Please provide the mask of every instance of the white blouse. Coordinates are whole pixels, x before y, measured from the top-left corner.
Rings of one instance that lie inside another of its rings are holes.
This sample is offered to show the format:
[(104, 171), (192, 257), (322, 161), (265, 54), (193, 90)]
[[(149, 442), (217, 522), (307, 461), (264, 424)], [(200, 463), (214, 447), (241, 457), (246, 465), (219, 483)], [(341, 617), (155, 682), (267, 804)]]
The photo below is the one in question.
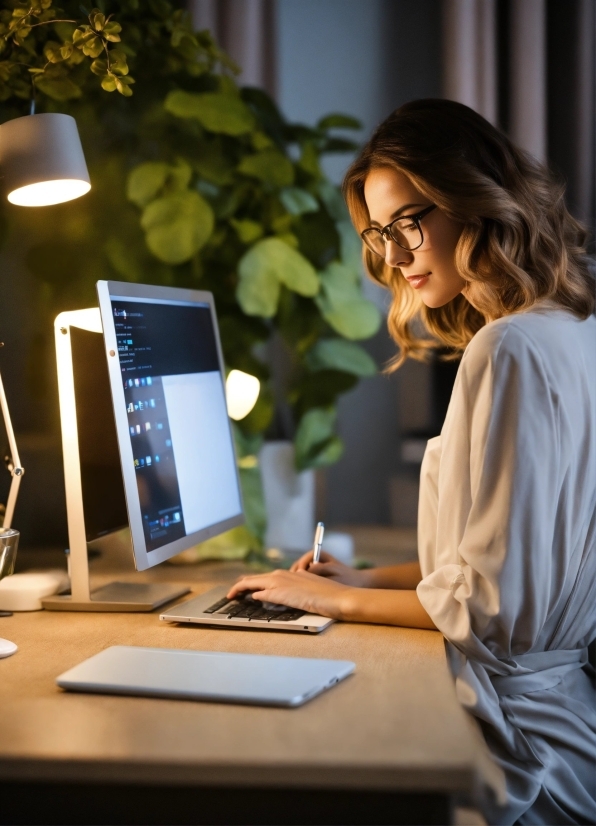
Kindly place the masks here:
[(420, 601), (446, 639), (460, 701), (478, 719), (494, 759), (506, 772), (508, 805), (487, 801), (485, 813), (491, 823), (596, 823), (596, 701), (593, 672), (586, 664), (586, 647), (596, 636), (596, 317), (581, 322), (569, 312), (544, 306), (489, 323), (475, 335), (462, 358), (441, 436), (429, 441), (422, 466), (419, 514), (419, 554), (423, 578), (417, 590)]

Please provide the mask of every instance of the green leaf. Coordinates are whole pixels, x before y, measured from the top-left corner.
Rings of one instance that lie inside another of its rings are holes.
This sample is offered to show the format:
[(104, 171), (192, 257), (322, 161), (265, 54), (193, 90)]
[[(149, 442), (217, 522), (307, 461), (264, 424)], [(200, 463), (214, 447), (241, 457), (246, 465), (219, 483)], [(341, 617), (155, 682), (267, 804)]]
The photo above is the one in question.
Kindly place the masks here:
[(280, 283), (303, 296), (313, 296), (317, 294), (320, 286), (317, 274), (311, 264), (298, 252), (277, 238), (268, 238), (258, 242), (246, 252), (239, 264), (238, 270), (240, 279), (237, 294), (238, 301), (245, 312), (250, 315), (260, 315), (264, 317), (272, 317), (277, 310)]
[(116, 91), (116, 80), (115, 76), (111, 75), (106, 75), (101, 82), (101, 86), (104, 91), (111, 92)]
[(171, 194), (153, 201), (145, 208), (141, 220), (141, 225), (146, 234), (146, 242), (151, 252), (160, 260), (169, 264), (180, 264), (190, 259), (208, 240), (213, 230), (214, 218), (211, 207), (197, 192), (187, 191)]
[(308, 411), (300, 420), (295, 439), (295, 462), (298, 470), (303, 470), (308, 468), (325, 466), (333, 463), (339, 459), (343, 451), (343, 445), (334, 432), (336, 417), (336, 410), (330, 406), (329, 408), (315, 408)]
[(267, 519), (261, 477), (260, 468), (257, 466), (250, 468), (239, 467), (239, 473), (242, 492), (244, 511), (246, 523), (246, 528), (263, 542), (266, 528)]
[(362, 251), (362, 241), (360, 237), (356, 232), (350, 220), (343, 220), (336, 222), (337, 229), (340, 239), (340, 254), (342, 262), (347, 266), (356, 274), (360, 275), (363, 270)]
[(129, 68), (127, 64), (127, 57), (125, 52), (121, 49), (112, 49), (110, 52), (110, 66), (111, 72), (118, 75), (125, 76), (129, 74)]
[(181, 554), (182, 558), (192, 562), (211, 560), (242, 560), (252, 551), (259, 551), (262, 545), (246, 526), (239, 526), (190, 548)]
[(356, 119), (350, 116), (342, 114), (331, 114), (319, 120), (317, 127), (321, 129), (326, 129), (337, 128), (358, 130), (363, 128), (362, 123)]
[(52, 99), (61, 102), (80, 98), (82, 94), (80, 87), (68, 77), (56, 78), (46, 78), (45, 73), (36, 77), (35, 86), (46, 95)]
[(325, 443), (308, 462), (306, 468), (320, 468), (329, 466), (336, 463), (342, 456), (344, 452), (344, 445), (339, 437), (334, 436)]
[(248, 315), (269, 318), (273, 317), (276, 313), (279, 300), (280, 288), (280, 283), (276, 272), (264, 266), (258, 255), (252, 254), (259, 244), (249, 250), (241, 260), (239, 266), (239, 281), (236, 293), (237, 300), (244, 312)]
[(240, 98), (220, 93), (191, 93), (176, 89), (168, 94), (164, 104), (166, 111), (175, 116), (199, 121), (204, 128), (213, 132), (237, 136), (250, 132), (254, 125), (254, 119), (250, 111)]
[(51, 63), (58, 63), (63, 61), (64, 57), (62, 53), (62, 44), (52, 41), (48, 41), (45, 45), (43, 51), (45, 58)]
[(91, 71), (95, 74), (99, 76), (104, 76), (107, 72), (107, 60), (98, 58), (93, 61), (90, 66)]
[(141, 282), (143, 279), (143, 269), (141, 265), (135, 249), (131, 247), (129, 243), (126, 243), (120, 238), (111, 235), (106, 241), (104, 245), (104, 250), (111, 265), (118, 274), (127, 281), (136, 282)]
[(332, 406), (336, 401), (338, 396), (352, 389), (358, 382), (358, 377), (352, 374), (336, 370), (325, 369), (320, 371), (304, 373), (299, 383), (290, 391), (289, 400), (293, 404), (298, 416), (311, 409)]
[(306, 362), (310, 369), (316, 371), (326, 369), (332, 369), (346, 372), (361, 377), (370, 377), (377, 373), (376, 364), (369, 354), (361, 347), (353, 342), (337, 338), (320, 340), (307, 355)]
[(105, 15), (98, 9), (94, 9), (89, 16), (90, 21), (91, 25), (95, 31), (102, 31), (105, 25), (106, 21)]
[(315, 300), (324, 318), (334, 330), (346, 338), (354, 340), (369, 338), (377, 332), (381, 323), (381, 314), (374, 304), (362, 296), (359, 282), (350, 269), (337, 262), (333, 262), (320, 274), (323, 289)]
[(317, 212), (319, 209), (319, 204), (315, 197), (307, 191), (297, 187), (287, 187), (280, 192), (280, 200), (289, 213), (296, 216), (311, 212)]
[(117, 91), (124, 96), (128, 97), (133, 94), (130, 84), (135, 83), (134, 79), (129, 76), (127, 77), (118, 77), (116, 76), (114, 80)]
[(235, 163), (223, 149), (219, 137), (214, 140), (209, 142), (200, 143), (197, 153), (198, 157), (194, 161), (194, 167), (201, 177), (220, 186), (225, 186), (232, 183)]
[(164, 186), (168, 176), (170, 168), (168, 164), (157, 162), (148, 162), (139, 165), (131, 171), (128, 177), (126, 190), (127, 198), (141, 208), (143, 208), (153, 199)]
[(111, 21), (104, 25), (103, 34), (109, 42), (120, 42), (121, 38), (120, 38), (119, 34), (122, 30), (121, 24)]
[(170, 188), (174, 191), (182, 191), (187, 189), (192, 177), (192, 167), (182, 158), (178, 158), (175, 165), (169, 167), (168, 186)]
[(255, 241), (263, 235), (263, 227), (257, 222), (247, 219), (237, 220), (232, 218), (230, 222), (236, 231), (239, 238), (244, 244), (249, 244)]
[(338, 187), (325, 180), (321, 180), (318, 185), (318, 193), (326, 208), (330, 216), (337, 222), (350, 220), (348, 210), (342, 195)]
[(306, 172), (314, 178), (319, 178), (321, 174), (317, 149), (311, 141), (304, 143), (301, 157), (298, 165)]
[(258, 153), (245, 157), (238, 166), (238, 171), (278, 187), (290, 186), (294, 179), (294, 170), (291, 161), (277, 149), (266, 149)]

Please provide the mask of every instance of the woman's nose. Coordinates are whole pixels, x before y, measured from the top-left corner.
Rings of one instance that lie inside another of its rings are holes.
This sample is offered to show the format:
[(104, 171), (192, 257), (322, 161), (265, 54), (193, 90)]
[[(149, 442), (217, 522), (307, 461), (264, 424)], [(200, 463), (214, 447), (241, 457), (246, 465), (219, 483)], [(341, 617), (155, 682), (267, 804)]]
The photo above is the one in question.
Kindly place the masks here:
[(413, 253), (402, 248), (391, 239), (386, 240), (385, 257), (385, 261), (387, 265), (394, 268), (398, 268), (406, 265), (412, 262), (413, 258)]

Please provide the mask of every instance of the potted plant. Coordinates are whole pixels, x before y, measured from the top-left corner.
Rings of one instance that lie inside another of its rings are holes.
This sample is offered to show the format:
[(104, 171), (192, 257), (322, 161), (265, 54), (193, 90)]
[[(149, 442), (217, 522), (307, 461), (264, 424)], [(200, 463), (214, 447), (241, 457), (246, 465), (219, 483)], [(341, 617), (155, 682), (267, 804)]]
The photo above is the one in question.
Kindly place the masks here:
[[(226, 365), (259, 377), (262, 391), (252, 412), (234, 426), (247, 519), (246, 528), (215, 542), (219, 553), (240, 554), (263, 550), (266, 522), (258, 457), (264, 440), (291, 440), (297, 472), (330, 465), (342, 455), (342, 443), (336, 432), (336, 399), (377, 368), (371, 358), (356, 342), (374, 335), (380, 324), (379, 312), (361, 293), (361, 243), (352, 228), (340, 192), (326, 177), (319, 162), (325, 153), (351, 151), (355, 145), (340, 134), (360, 125), (345, 115), (329, 115), (313, 127), (288, 122), (263, 90), (237, 86), (234, 66), (206, 31), (195, 32), (182, 5), (164, 0), (106, 2), (82, 16), (78, 2), (31, 1), (4, 0), (0, 4), (0, 95), (3, 120), (26, 113), (33, 97), (38, 111), (63, 111), (76, 117), (93, 184), (92, 192), (75, 205), (57, 206), (27, 219), (36, 223), (26, 262), (42, 285), (45, 314), (94, 302), (94, 281), (109, 278), (211, 290), (215, 296)], [(5, 218), (13, 228), (22, 219), (13, 208)]]

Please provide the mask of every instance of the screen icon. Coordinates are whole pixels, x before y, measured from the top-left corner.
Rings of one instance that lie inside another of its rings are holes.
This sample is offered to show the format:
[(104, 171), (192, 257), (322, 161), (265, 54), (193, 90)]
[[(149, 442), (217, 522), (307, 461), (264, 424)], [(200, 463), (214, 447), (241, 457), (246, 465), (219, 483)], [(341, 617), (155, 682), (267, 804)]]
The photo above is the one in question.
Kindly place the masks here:
[(146, 465), (149, 466), (153, 463), (152, 462), (151, 456), (147, 456), (145, 462), (146, 460)]

